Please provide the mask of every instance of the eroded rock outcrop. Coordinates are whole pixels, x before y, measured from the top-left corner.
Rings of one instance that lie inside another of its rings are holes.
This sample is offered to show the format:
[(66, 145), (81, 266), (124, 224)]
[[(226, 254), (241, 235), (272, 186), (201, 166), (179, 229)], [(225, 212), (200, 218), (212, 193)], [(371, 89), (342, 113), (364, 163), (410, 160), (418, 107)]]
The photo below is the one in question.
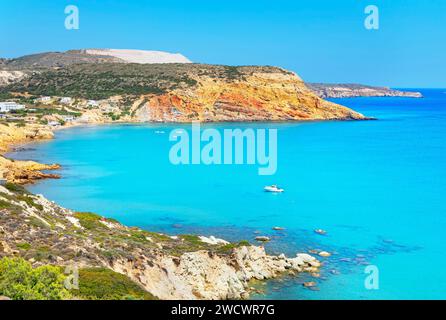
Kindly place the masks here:
[[(359, 120), (366, 119), (363, 115), (340, 105), (323, 100), (310, 90), (296, 74), (278, 67), (262, 66), (231, 66), (179, 63), (149, 64), (123, 63), (108, 63), (88, 63), (68, 65), (60, 68), (43, 69), (24, 79), (19, 83), (14, 83), (0, 88), (0, 92), (18, 95), (40, 96), (52, 92), (54, 96), (75, 98), (79, 101), (97, 100), (88, 107), (93, 110), (97, 110), (99, 104), (114, 104), (113, 108), (121, 108), (124, 114), (128, 111), (134, 121), (190, 122), (196, 121), (286, 121), (321, 120)], [(116, 103), (116, 97), (120, 97), (120, 102)], [(125, 109), (131, 106), (131, 110)], [(82, 103), (77, 104), (82, 107)]]
[(287, 272), (314, 272), (321, 264), (312, 256), (301, 254), (294, 258), (288, 258), (283, 255), (279, 256), (273, 256), (267, 255), (263, 247), (251, 246), (242, 246), (235, 249), (228, 255), (221, 255), (205, 250), (194, 252), (187, 252), (176, 258), (164, 254), (160, 252), (151, 257), (150, 263), (145, 263), (138, 259), (137, 261), (115, 260), (111, 266), (114, 271), (126, 274), (131, 278), (141, 284), (151, 293), (162, 299), (241, 299), (249, 296), (249, 281), (270, 279)]
[(41, 164), (34, 161), (27, 161), (11, 160), (4, 157), (0, 155), (0, 177), (2, 177), (8, 181), (13, 183), (24, 184), (31, 183), (37, 180), (52, 178), (53, 179), (57, 179), (61, 177), (57, 174), (48, 173), (42, 172), (48, 170), (55, 170), (60, 168), (60, 165), (56, 164), (46, 165), (48, 164)]
[[(13, 160), (0, 156), (0, 178), (6, 179), (10, 182), (22, 184), (31, 183), (37, 180), (49, 178), (59, 178), (59, 175), (44, 172), (42, 171), (58, 169), (60, 166), (56, 164), (47, 165), (38, 163), (34, 161), (27, 161)], [(53, 138), (54, 134), (48, 127), (41, 125), (28, 125), (24, 127), (20, 127), (15, 125), (10, 125), (0, 124), (0, 152), (6, 152), (12, 145)]]

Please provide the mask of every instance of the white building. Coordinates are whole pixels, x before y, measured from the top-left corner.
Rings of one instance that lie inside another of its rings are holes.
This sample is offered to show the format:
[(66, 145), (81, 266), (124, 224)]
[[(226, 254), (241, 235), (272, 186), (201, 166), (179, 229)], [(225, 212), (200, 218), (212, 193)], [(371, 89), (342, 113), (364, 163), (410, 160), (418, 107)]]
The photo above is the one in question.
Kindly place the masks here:
[(48, 96), (45, 96), (41, 97), (35, 100), (38, 102), (44, 103), (48, 103), (52, 101), (52, 98)]
[(48, 124), (49, 126), (56, 127), (61, 125), (60, 122), (56, 121), (49, 121)]
[(71, 97), (63, 97), (60, 99), (60, 103), (63, 104), (71, 104), (73, 100)]
[(0, 112), (9, 112), (13, 110), (20, 110), (25, 108), (25, 106), (23, 105), (18, 104), (15, 102), (0, 102)]
[(65, 122), (71, 122), (75, 120), (75, 117), (73, 116), (62, 116), (62, 120)]
[(99, 103), (95, 100), (88, 100), (87, 105), (88, 106), (95, 107), (99, 106)]

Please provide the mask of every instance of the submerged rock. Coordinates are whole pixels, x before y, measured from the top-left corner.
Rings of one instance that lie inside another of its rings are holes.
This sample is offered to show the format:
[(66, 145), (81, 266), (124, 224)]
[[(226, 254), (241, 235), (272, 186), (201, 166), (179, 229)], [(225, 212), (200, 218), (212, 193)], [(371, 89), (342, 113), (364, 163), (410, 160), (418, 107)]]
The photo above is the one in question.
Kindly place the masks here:
[(310, 281), (311, 282), (307, 282), (303, 283), (303, 286), (307, 288), (315, 287), (317, 285), (316, 282)]
[(324, 251), (322, 251), (318, 253), (319, 256), (324, 257), (330, 257), (331, 255), (331, 253)]
[(265, 236), (259, 236), (255, 237), (255, 240), (262, 242), (267, 242), (271, 240), (269, 237)]

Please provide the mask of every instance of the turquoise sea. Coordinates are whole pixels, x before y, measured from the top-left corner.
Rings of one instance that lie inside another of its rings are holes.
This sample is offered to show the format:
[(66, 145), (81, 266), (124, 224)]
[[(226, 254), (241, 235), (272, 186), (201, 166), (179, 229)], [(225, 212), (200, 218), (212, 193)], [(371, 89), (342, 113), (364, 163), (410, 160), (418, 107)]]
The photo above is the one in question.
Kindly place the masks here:
[[(305, 289), (302, 285), (310, 276), (286, 277), (268, 282), (264, 287), (265, 294), (253, 298), (302, 299), (446, 299), (446, 293), (446, 231), (446, 90), (421, 90), (425, 99), (397, 98), (357, 98), (332, 100), (380, 120), (376, 121), (287, 123), (234, 123), (201, 125), (221, 130), (227, 128), (278, 128), (278, 172), (273, 176), (258, 176), (256, 167), (247, 165), (207, 166), (203, 165), (175, 166), (169, 162), (168, 154), (172, 144), (168, 139), (169, 131), (190, 126), (158, 124), (81, 127), (57, 131), (55, 140), (26, 146), (26, 150), (9, 154), (15, 158), (60, 163), (62, 179), (44, 181), (29, 187), (34, 193), (41, 193), (64, 206), (80, 211), (92, 211), (117, 219), (126, 224), (169, 233), (198, 233), (233, 240), (247, 239), (253, 242), (257, 233), (273, 237), (266, 249), (271, 253), (285, 253), (289, 255), (315, 248), (333, 253), (330, 258), (322, 258), (324, 265), (316, 290)], [(379, 271), (379, 290), (366, 290), (364, 268), (370, 264), (377, 266)], [(263, 193), (263, 186), (276, 183), (286, 189), (283, 194)], [(328, 235), (322, 236), (312, 231), (318, 228), (326, 230)], [(285, 227), (285, 231), (272, 231), (273, 226)]]

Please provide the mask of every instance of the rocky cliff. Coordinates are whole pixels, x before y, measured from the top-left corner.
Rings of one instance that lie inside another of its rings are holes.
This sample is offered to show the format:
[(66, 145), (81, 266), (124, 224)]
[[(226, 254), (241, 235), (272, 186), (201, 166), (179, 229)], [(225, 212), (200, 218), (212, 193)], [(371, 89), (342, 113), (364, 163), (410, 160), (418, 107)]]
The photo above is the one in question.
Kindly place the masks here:
[(161, 64), (83, 63), (55, 69), (48, 69), (30, 74), (19, 81), (0, 88), (0, 94), (24, 94), (38, 96), (52, 96), (102, 100), (121, 96), (121, 106), (131, 103), (133, 116), (136, 121), (160, 121), (189, 122), (194, 120), (205, 121), (291, 121), (314, 120), (354, 120), (367, 119), (362, 115), (342, 106), (323, 100), (310, 91), (296, 74), (276, 67), (236, 67), (194, 64)]
[[(23, 184), (33, 182), (37, 180), (48, 178), (59, 178), (59, 175), (44, 172), (42, 171), (58, 169), (60, 167), (56, 164), (48, 165), (42, 164), (32, 161), (28, 161), (10, 160), (0, 155), (0, 177), (11, 182)], [(43, 125), (29, 125), (25, 127), (21, 127), (11, 124), (0, 124), (0, 153), (7, 151), (12, 145), (53, 138), (53, 132)]]
[(363, 115), (341, 106), (321, 99), (307, 89), (303, 82), (296, 74), (278, 68), (240, 67), (235, 69), (238, 77), (234, 79), (215, 77), (208, 75), (201, 76), (194, 74), (189, 76), (195, 82), (195, 86), (177, 88), (158, 95), (149, 95), (141, 97), (133, 106), (132, 110), (139, 121), (172, 121), (187, 122), (194, 120), (207, 122), (214, 121), (273, 121), (332, 120), (336, 119), (349, 120), (354, 120), (366, 119)]

